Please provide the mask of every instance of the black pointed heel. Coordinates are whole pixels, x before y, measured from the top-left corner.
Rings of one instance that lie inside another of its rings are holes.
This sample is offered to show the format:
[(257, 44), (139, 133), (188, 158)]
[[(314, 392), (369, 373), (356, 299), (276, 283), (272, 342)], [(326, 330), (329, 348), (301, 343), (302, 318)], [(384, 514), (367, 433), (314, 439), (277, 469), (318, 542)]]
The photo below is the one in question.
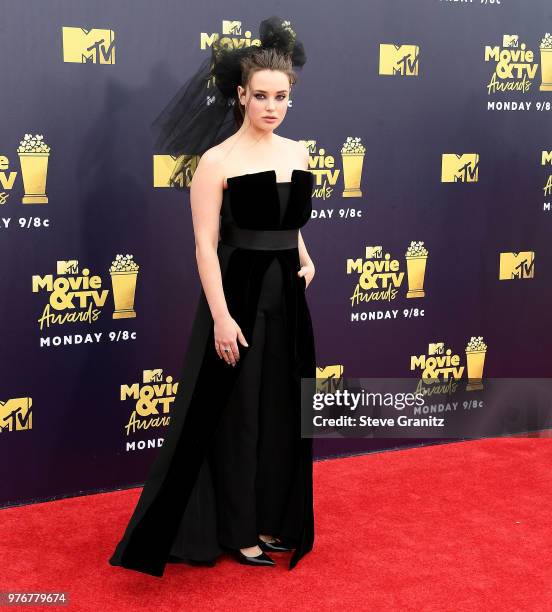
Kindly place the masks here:
[(287, 546), (277, 539), (272, 542), (266, 542), (259, 538), (258, 539), (259, 545), (261, 549), (266, 552), (287, 552), (293, 550), (293, 549)]
[(237, 561), (241, 563), (246, 565), (257, 566), (275, 566), (274, 560), (264, 552), (257, 556), (247, 556), (238, 549), (231, 549), (231, 553)]

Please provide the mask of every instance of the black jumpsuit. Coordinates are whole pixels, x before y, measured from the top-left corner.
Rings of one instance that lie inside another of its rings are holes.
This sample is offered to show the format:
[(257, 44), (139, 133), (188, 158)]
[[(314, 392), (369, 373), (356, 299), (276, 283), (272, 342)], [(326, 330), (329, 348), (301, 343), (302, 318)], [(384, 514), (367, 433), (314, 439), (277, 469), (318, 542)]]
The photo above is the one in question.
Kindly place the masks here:
[(309, 170), (294, 169), (291, 182), (277, 182), (274, 169), (229, 177), (221, 208), (220, 240), (217, 249), (224, 293), (230, 314), (237, 322), (250, 346), (238, 345), (241, 359), (234, 368), (218, 357), (214, 345), (213, 321), (205, 295), (201, 290), (164, 441), (153, 462), (140, 497), (124, 533), (109, 563), (160, 577), (167, 563), (177, 558), (193, 561), (215, 561), (225, 547), (242, 548), (256, 545), (258, 533), (284, 538), (294, 549), (289, 561), (290, 570), (313, 548), (314, 522), (312, 487), (312, 439), (301, 437), (301, 388), (305, 381), (316, 379), (316, 365), (313, 328), (305, 293), (305, 278), (296, 276), (300, 266), (297, 232), (311, 219), (314, 176)]
[[(218, 529), (219, 543), (232, 548), (242, 548), (257, 545), (257, 534), (279, 535), (290, 485), (293, 455), (294, 416), (293, 411), (291, 369), (284, 324), (284, 300), (281, 264), (277, 259), (273, 259), (265, 274), (261, 288), (252, 338), (245, 338), (251, 346), (230, 401), (223, 414), (215, 437), (211, 463), (213, 472), (218, 512)], [(281, 208), (280, 215), (282, 220), (287, 205), (290, 183), (281, 182), (277, 184)]]

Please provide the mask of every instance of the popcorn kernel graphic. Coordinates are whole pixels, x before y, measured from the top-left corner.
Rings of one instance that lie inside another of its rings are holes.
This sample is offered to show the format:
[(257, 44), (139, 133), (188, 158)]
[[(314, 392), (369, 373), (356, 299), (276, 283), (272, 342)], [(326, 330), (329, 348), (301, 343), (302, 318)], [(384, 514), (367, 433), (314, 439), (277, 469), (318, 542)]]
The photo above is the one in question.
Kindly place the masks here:
[(42, 134), (31, 135), (26, 133), (17, 150), (20, 162), (24, 188), (25, 193), (22, 199), (22, 204), (44, 204), (48, 203), (48, 198), (46, 194), (46, 185), (49, 155), (50, 155), (50, 147), (44, 142)]
[(139, 267), (133, 259), (133, 255), (128, 254), (124, 255), (118, 254), (112, 264), (110, 269), (115, 307), (113, 314), (113, 319), (132, 318), (136, 317), (136, 313), (134, 309), (134, 303), (137, 280), (137, 276)]
[(362, 168), (366, 149), (360, 141), (359, 137), (353, 137), (349, 136), (343, 145), (341, 151), (344, 182), (344, 189), (342, 193), (342, 197), (361, 197), (362, 193), (360, 186), (362, 172)]

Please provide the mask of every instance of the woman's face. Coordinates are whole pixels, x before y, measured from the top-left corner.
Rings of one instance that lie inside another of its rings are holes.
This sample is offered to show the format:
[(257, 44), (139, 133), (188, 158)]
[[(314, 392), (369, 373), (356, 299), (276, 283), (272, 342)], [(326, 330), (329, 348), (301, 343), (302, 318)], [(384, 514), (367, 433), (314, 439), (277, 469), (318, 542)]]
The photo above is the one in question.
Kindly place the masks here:
[(278, 70), (263, 69), (255, 72), (252, 76), (246, 91), (239, 85), (238, 90), (241, 103), (246, 105), (246, 113), (253, 126), (260, 130), (271, 131), (280, 125), (287, 113), (290, 85), (288, 75)]

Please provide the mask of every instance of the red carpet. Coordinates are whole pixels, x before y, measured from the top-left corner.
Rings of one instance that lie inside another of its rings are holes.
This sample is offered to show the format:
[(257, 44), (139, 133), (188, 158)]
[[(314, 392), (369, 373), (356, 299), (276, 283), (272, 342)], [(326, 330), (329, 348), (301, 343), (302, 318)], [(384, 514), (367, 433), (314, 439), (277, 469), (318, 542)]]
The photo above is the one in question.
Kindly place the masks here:
[(256, 609), (327, 610), (342, 609), (399, 611), (550, 610), (552, 606), (552, 444), (551, 440), (506, 438), (439, 445), (325, 461), (315, 463), (316, 548), (292, 571), (286, 570), (287, 554), (274, 555), (279, 567), (249, 569), (224, 556), (214, 568), (195, 568), (185, 565), (169, 565), (162, 579), (110, 566), (107, 562), (137, 500), (140, 489), (75, 498), (2, 510), (2, 590), (68, 591), (71, 610), (188, 610), (241, 610)]

